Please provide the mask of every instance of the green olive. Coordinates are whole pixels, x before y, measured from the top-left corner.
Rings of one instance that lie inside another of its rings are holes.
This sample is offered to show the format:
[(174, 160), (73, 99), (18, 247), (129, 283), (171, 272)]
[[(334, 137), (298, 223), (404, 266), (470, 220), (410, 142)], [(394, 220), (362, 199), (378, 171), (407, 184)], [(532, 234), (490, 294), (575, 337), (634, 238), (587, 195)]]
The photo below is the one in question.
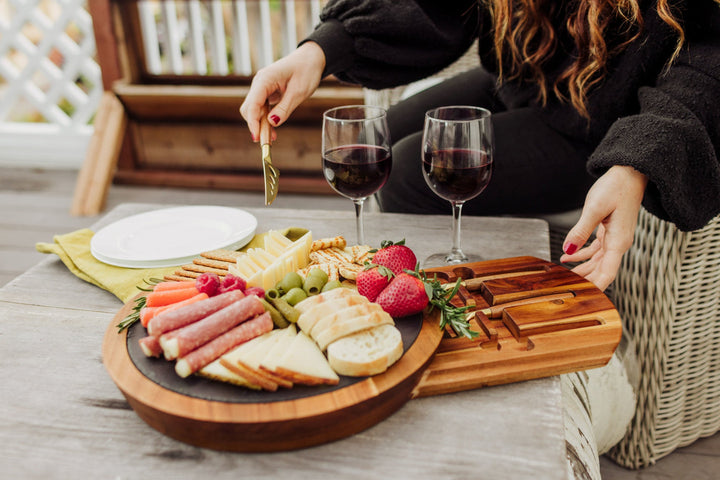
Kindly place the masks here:
[(311, 275), (309, 274), (306, 278), (303, 284), (303, 289), (308, 296), (316, 295), (320, 293), (322, 289), (327, 282), (327, 276), (325, 273), (324, 277), (321, 275)]
[(283, 295), (287, 293), (294, 288), (302, 288), (303, 282), (303, 277), (296, 272), (292, 271), (287, 273), (274, 287)]
[(337, 280), (333, 280), (328, 282), (323, 286), (321, 292), (325, 292), (333, 289), (342, 287), (341, 281)]
[(299, 287), (293, 287), (284, 295), (281, 298), (285, 300), (289, 305), (293, 306), (308, 297), (306, 291)]
[(328, 281), (328, 275), (326, 272), (319, 268), (314, 268), (309, 271), (307, 276), (309, 277), (311, 276), (318, 277), (322, 279), (323, 284)]

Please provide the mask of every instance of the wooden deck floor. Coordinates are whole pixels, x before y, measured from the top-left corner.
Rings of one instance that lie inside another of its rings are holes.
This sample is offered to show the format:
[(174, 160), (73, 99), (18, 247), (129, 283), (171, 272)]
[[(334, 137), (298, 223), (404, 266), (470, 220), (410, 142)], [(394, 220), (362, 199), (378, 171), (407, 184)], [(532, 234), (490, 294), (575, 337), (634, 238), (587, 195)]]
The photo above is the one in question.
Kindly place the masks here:
[[(0, 286), (4, 285), (46, 256), (35, 251), (35, 242), (51, 242), (54, 234), (64, 233), (89, 226), (96, 221), (96, 217), (72, 217), (69, 212), (77, 172), (29, 169), (0, 168)], [(697, 441), (693, 445), (678, 450), (651, 467), (637, 471), (627, 470), (604, 458), (600, 460), (603, 480), (708, 480), (720, 478), (720, 433), (711, 437)], [(262, 207), (263, 199), (261, 194), (122, 186), (112, 186), (108, 200), (108, 209), (123, 202), (140, 202), (178, 204), (206, 204), (245, 207)], [(352, 208), (349, 200), (332, 196), (314, 196), (280, 195), (274, 205), (287, 208), (317, 208), (345, 210), (352, 216)]]

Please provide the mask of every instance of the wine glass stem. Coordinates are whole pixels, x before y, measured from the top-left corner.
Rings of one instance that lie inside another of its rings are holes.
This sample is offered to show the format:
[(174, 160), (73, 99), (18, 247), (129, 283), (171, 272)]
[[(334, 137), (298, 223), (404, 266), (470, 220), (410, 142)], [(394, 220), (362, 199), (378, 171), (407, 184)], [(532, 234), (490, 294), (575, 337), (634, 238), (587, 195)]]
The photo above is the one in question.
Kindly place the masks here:
[(357, 242), (358, 245), (365, 245), (364, 229), (363, 220), (363, 215), (364, 197), (359, 199), (353, 199), (355, 207), (356, 222)]
[(452, 228), (453, 230), (452, 249), (449, 257), (451, 257), (459, 259), (465, 256), (464, 255), (461, 249), (461, 218), (463, 202), (451, 202), (452, 206), (453, 214)]

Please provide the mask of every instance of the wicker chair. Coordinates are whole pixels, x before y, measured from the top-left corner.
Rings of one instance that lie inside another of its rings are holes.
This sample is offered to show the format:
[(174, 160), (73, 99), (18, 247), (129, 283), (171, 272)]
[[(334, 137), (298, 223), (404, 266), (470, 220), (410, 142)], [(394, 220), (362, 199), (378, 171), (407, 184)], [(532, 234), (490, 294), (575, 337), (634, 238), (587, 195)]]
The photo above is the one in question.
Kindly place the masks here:
[[(715, 347), (720, 341), (720, 215), (698, 232), (680, 232), (673, 224), (661, 220), (642, 209), (636, 230), (634, 244), (624, 257), (617, 279), (606, 292), (619, 310), (626, 330), (635, 346), (641, 374), (636, 393), (637, 403), (635, 414), (624, 438), (605, 455), (624, 467), (636, 469), (651, 465), (674, 450), (720, 430), (720, 349)], [(379, 91), (365, 90), (365, 103), (388, 107), (419, 89), (479, 65), (476, 48), (472, 47), (461, 59), (430, 79), (403, 87)], [(558, 261), (565, 236), (580, 216), (580, 210), (540, 217), (549, 223), (552, 261)]]
[(641, 468), (652, 464), (674, 450), (720, 430), (720, 351), (717, 347), (720, 337), (720, 215), (699, 231), (681, 232), (673, 224), (661, 220), (642, 209), (636, 230), (634, 244), (625, 256), (613, 288), (612, 297), (626, 327), (635, 341), (641, 372), (636, 413), (627, 434), (607, 455), (615, 461), (628, 468)]

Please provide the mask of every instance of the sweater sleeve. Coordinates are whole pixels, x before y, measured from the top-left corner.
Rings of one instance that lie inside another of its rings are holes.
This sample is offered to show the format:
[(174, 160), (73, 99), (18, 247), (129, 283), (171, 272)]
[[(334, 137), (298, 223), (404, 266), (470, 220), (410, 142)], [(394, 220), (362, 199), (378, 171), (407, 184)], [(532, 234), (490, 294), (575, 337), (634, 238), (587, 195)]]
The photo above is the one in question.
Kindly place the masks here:
[(477, 34), (478, 24), (478, 5), (476, 1), (439, 2), (435, 0), (413, 1), (379, 0), (333, 0), (326, 5), (321, 14), (321, 23), (305, 41), (311, 40), (319, 44), (326, 56), (325, 75), (333, 74), (344, 81), (378, 89), (405, 84), (428, 76), (440, 70), (458, 58), (469, 48)]
[(701, 228), (720, 213), (720, 166), (718, 156), (720, 149), (720, 30), (716, 25), (714, 33), (705, 31), (702, 38), (689, 38), (680, 56), (654, 85), (641, 88), (638, 93), (640, 108), (638, 114), (618, 119), (611, 127), (590, 158), (588, 165), (590, 172), (598, 176), (615, 164), (631, 166), (650, 177), (643, 204), (648, 211), (662, 219), (672, 222), (681, 230), (689, 231)]

